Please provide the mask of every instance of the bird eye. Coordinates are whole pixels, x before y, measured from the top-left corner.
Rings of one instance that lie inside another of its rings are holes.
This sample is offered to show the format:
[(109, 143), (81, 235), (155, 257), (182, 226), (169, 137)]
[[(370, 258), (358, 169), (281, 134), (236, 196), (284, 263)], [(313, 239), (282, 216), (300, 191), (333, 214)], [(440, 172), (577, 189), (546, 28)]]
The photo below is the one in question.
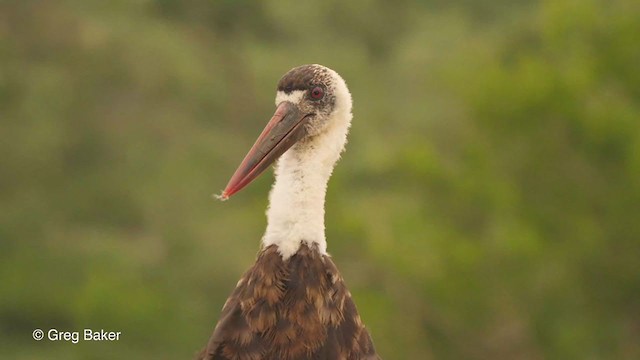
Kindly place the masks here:
[(318, 86), (317, 86), (312, 89), (310, 94), (312, 99), (317, 100), (321, 99), (324, 95), (324, 91), (322, 87)]

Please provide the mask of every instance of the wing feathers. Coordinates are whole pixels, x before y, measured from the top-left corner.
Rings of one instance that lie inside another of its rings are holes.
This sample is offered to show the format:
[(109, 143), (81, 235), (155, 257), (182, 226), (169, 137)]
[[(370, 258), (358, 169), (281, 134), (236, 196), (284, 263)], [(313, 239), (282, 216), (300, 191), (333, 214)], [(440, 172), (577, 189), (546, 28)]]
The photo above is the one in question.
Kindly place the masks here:
[(254, 266), (247, 271), (225, 304), (221, 317), (205, 350), (199, 355), (199, 359), (226, 360), (251, 360), (274, 359), (284, 360), (301, 359), (378, 359), (369, 334), (362, 323), (354, 303), (335, 265), (330, 258), (303, 244), (298, 252), (284, 262), (274, 246), (270, 246), (261, 251)]

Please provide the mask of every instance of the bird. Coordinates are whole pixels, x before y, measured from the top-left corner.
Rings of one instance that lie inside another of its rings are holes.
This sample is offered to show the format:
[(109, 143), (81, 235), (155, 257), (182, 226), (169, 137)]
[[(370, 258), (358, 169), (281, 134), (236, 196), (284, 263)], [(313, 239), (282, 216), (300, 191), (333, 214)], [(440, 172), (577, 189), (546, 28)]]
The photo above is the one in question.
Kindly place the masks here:
[(241, 278), (224, 305), (219, 319), (207, 344), (196, 358), (209, 360), (314, 359), (371, 360), (380, 358), (376, 352), (369, 332), (362, 321), (350, 292), (327, 250), (324, 219), (324, 208), (327, 183), (345, 147), (352, 118), (352, 98), (344, 79), (334, 70), (318, 64), (295, 66), (278, 81), (275, 103), (276, 111), (239, 166), (218, 198), (225, 201), (246, 186), (275, 162), (275, 180), (269, 195), (269, 205), (267, 211), (267, 225), (256, 261)]

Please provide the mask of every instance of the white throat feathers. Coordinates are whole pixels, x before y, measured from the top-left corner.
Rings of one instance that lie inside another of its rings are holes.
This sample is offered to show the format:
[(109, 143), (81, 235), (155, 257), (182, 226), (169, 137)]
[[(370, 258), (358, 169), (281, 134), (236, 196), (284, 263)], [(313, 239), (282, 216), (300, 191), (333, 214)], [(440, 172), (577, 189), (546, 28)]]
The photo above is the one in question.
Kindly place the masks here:
[[(351, 96), (343, 79), (332, 70), (322, 67), (329, 80), (325, 83), (328, 93), (332, 94), (334, 103), (331, 112), (316, 114), (316, 118), (306, 124), (308, 136), (294, 145), (278, 159), (275, 169), (275, 181), (269, 196), (269, 206), (266, 212), (268, 223), (262, 242), (264, 247), (276, 245), (281, 256), (286, 259), (296, 253), (303, 242), (311, 246), (315, 243), (322, 254), (326, 254), (327, 246), (325, 235), (324, 211), (326, 188), (334, 167), (344, 149), (352, 117), (352, 103)], [(285, 91), (279, 90), (276, 97), (276, 106), (285, 100), (298, 105), (305, 100), (306, 90)]]

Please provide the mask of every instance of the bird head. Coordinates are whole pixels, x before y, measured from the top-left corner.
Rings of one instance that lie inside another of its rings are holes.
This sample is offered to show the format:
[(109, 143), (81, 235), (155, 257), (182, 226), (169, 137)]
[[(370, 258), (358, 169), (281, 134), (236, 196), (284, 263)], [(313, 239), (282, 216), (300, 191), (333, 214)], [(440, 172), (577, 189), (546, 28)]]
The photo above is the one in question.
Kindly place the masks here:
[(294, 145), (304, 143), (309, 143), (318, 137), (334, 128), (345, 129), (338, 136), (338, 156), (344, 146), (351, 117), (351, 96), (343, 79), (334, 71), (321, 65), (314, 64), (300, 66), (292, 69), (283, 76), (278, 83), (275, 103), (276, 107), (275, 112), (258, 138), (237, 169), (219, 198), (224, 200), (239, 191), (260, 175), (283, 154)]

